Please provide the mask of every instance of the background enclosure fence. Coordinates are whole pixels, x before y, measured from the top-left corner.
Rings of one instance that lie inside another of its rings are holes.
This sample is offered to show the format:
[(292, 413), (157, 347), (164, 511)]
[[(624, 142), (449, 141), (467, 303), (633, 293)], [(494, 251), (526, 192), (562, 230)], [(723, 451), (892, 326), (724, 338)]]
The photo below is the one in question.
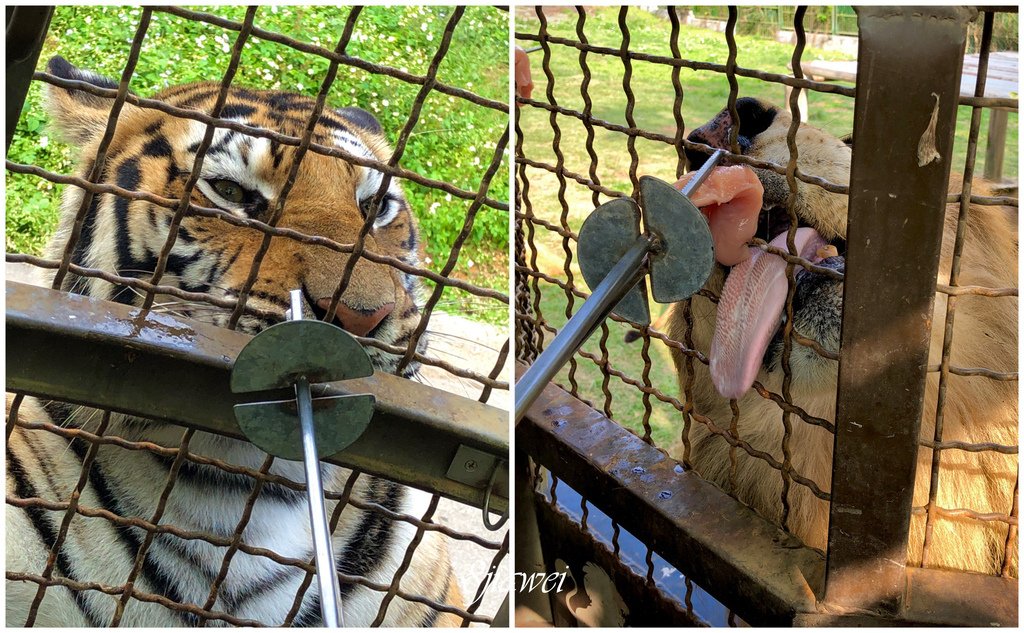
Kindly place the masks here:
[[(361, 343), (400, 356), (398, 373), (414, 361), (456, 378), (473, 400), (392, 376), (377, 376), (338, 387), (318, 386), (323, 393), (357, 390), (377, 396), (378, 408), (367, 433), (349, 450), (326, 460), (353, 469), (343, 489), (327, 491), (327, 499), (335, 501), (331, 529), (349, 505), (415, 527), (415, 535), (389, 585), (339, 571), (340, 582), (364, 586), (385, 595), (374, 623), (379, 626), (395, 597), (459, 616), (465, 626), (493, 621), (494, 607), (482, 608), (490, 583), (509, 551), (508, 532), (461, 531), (438, 522), (434, 515), (443, 496), (488, 512), (504, 513), (508, 510), (507, 412), (485, 403), (508, 386), (505, 367), (510, 342), (489, 352), (489, 371), (480, 372), (421, 350), (421, 342), (444, 293), (458, 291), (504, 310), (508, 294), (452, 274), (481, 214), (508, 214), (499, 180), (504, 177), (508, 125), (479, 158), (475, 188), (456, 185), (402, 166), (402, 160), (429, 97), (451, 98), (462, 109), (508, 113), (506, 103), (439, 80), (439, 74), (467, 8), (451, 8), (424, 75), (346, 53), (354, 34), (358, 37), (362, 8), (351, 8), (333, 50), (255, 26), (258, 8), (250, 6), (241, 22), (181, 7), (144, 7), (141, 11), (117, 90), (109, 89), (35, 70), (53, 9), (8, 9), (8, 147), (31, 80), (109, 98), (112, 110), (87, 179), (7, 160), (8, 174), (28, 175), (86, 191), (61, 259), (7, 252), (7, 262), (56, 271), (52, 290), (7, 282), (9, 439), (15, 426), (37, 433), (51, 433), (87, 445), (80, 478), (68, 499), (21, 498), (7, 494), (9, 506), (64, 513), (45, 569), (6, 570), (7, 581), (27, 581), (40, 586), (27, 625), (31, 625), (47, 587), (99, 592), (117, 597), (116, 625), (129, 599), (153, 603), (194, 616), (199, 624), (212, 619), (239, 626), (277, 626), (293, 622), (315, 571), (312, 560), (296, 559), (247, 544), (242, 534), (261, 491), (270, 484), (303, 491), (306, 485), (269, 473), (275, 458), (269, 456), (258, 470), (191, 453), (187, 446), (197, 429), (241, 438), (230, 407), (238, 401), (227, 386), (233, 359), (250, 337), (233, 331), (244, 314), (262, 314), (247, 304), (271, 240), (290, 240), (350, 255), (326, 314), (332, 316), (360, 258), (393, 267), (427, 281), (431, 289), (420, 322), (405, 345), (389, 345), (373, 338), (357, 337)], [(99, 178), (124, 103), (203, 123), (207, 130), (180, 200), (102, 183)], [(156, 14), (201, 23), (223, 38), (230, 57), (211, 112), (185, 109), (135, 95), (128, 90)], [(301, 138), (221, 118), (247, 42), (270, 42), (329, 62)], [(218, 127), (297, 148), (287, 182), (266, 222), (192, 204), (189, 197)], [(394, 152), (386, 163), (313, 142), (313, 131), (342, 68), (391, 78), (418, 90), (394, 142)], [(304, 155), (312, 152), (378, 170), (384, 175), (354, 243), (344, 244), (277, 225)], [(110, 194), (174, 210), (166, 240), (154, 270), (132, 276), (83, 266), (71, 262), (93, 195)], [(444, 193), (465, 209), (463, 221), (444, 262), (431, 269), (369, 251), (366, 240), (393, 177)], [(264, 238), (237, 299), (187, 291), (167, 283), (165, 272), (183, 217), (203, 216), (262, 232)], [(90, 467), (100, 445), (150, 453), (172, 464), (163, 492), (150, 516), (123, 516), (79, 503)], [(243, 515), (230, 538), (190, 531), (166, 522), (165, 506), (181, 469), (190, 463), (210, 466), (254, 481)], [(146, 534), (130, 576), (118, 587), (54, 574), (69, 524), (75, 516), (103, 519), (120, 528), (141, 528)], [(250, 622), (212, 608), (233, 558), (239, 551), (307, 572), (285, 622)], [(140, 589), (135, 581), (148, 547), (161, 533), (227, 548), (205, 604), (184, 603)], [(402, 579), (425, 532), (441, 532), (455, 550), (482, 552), (489, 562), (467, 592), (467, 606), (444, 604), (402, 588)], [(413, 517), (350, 496), (359, 477), (379, 475), (432, 492), (427, 512)], [(179, 448), (132, 441), (105, 433), (112, 411), (154, 417), (184, 426)], [(102, 418), (95, 432), (25, 419), (26, 395), (41, 396), (53, 407), (71, 403), (97, 407)], [(68, 273), (128, 287), (141, 296), (141, 309), (57, 292)], [(228, 330), (160, 313), (157, 294), (232, 310)], [(161, 335), (184, 330), (201, 334), (185, 342)], [(120, 384), (116, 394), (102, 386)], [(172, 390), (154, 376), (170, 379)]]
[[(953, 450), (1017, 456), (1017, 445), (943, 441), (941, 420), (949, 377), (1016, 382), (1018, 374), (1005, 368), (957, 367), (949, 362), (957, 300), (998, 301), (1017, 296), (1017, 289), (958, 286), (956, 264), (948, 284), (936, 284), (934, 268), (895, 278), (886, 261), (863, 264), (861, 277), (846, 276), (843, 345), (837, 355), (793, 330), (793, 281), (787, 299), (783, 359), (798, 345), (842, 364), (835, 421), (812, 416), (789, 393), (792, 377), (787, 361), (781, 394), (754, 382), (758, 395), (776, 404), (783, 431), (779, 450), (759, 451), (737, 433), (738, 403), (732, 401), (732, 420), (712, 420), (694, 407), (692, 365), (708, 362), (708, 349), (695, 349), (689, 299), (680, 306), (687, 327), (681, 341), (668, 337), (652, 307), (653, 326), (632, 324), (613, 313), (532, 407), (517, 428), (517, 461), (517, 572), (532, 564), (571, 573), (581, 593), (586, 564), (597, 563), (620, 592), (627, 624), (703, 623), (736, 625), (736, 615), (753, 624), (847, 624), (881, 622), (1015, 625), (1017, 580), (1010, 577), (1010, 560), (1017, 547), (1017, 490), (1001, 511), (939, 507), (936, 497), (943, 453)], [(797, 181), (846, 196), (864, 234), (938, 265), (941, 221), (911, 219), (912, 230), (892, 231), (888, 222), (908, 214), (890, 206), (873, 216), (864, 212), (865, 200), (908, 195), (961, 205), (955, 252), (961, 252), (968, 204), (1017, 206), (1016, 189), (979, 196), (971, 187), (982, 114), (987, 108), (1007, 108), (1016, 121), (1017, 99), (984, 97), (995, 9), (941, 11), (950, 20), (945, 31), (918, 14), (859, 9), (860, 68), (872, 61), (874, 99), (866, 88), (808, 80), (800, 70), (805, 53), (805, 9), (797, 9), (791, 26), (797, 35), (787, 73), (744, 66), (736, 32), (740, 11), (730, 7), (724, 36), (683, 30), (680, 7), (660, 10), (657, 18), (642, 9), (536, 8), (517, 11), (516, 42), (530, 53), (536, 87), (532, 98), (517, 97), (515, 238), (517, 374), (533, 361), (589, 294), (580, 278), (575, 249), (581, 222), (591, 210), (611, 198), (637, 195), (639, 175), (683, 175), (687, 150), (711, 152), (685, 136), (724, 107), (737, 122), (737, 97), (754, 95), (779, 103), (785, 89), (792, 112), (804, 90), (833, 117), (842, 109), (858, 137), (851, 185), (827, 181), (789, 164), (770, 164), (740, 154), (733, 125), (731, 162), (774, 171), (795, 191)], [(949, 135), (958, 105), (963, 112), (954, 169), (963, 169), (964, 187), (946, 196), (947, 169), (922, 188), (910, 190), (897, 170), (868, 164), (899, 146), (916, 147), (921, 130), (901, 130), (900, 104), (884, 98), (919, 89), (942, 97)], [(954, 517), (995, 524), (1004, 532), (1001, 575), (985, 576), (928, 569), (928, 537), (914, 564), (904, 556), (911, 516), (924, 516), (928, 535), (937, 522)], [(919, 438), (927, 344), (916, 327), (884, 329), (878, 306), (912, 297), (930, 320), (933, 294), (946, 298), (945, 335), (940, 362), (926, 367), (940, 379), (935, 435)], [(783, 482), (778, 510), (771, 524), (727, 496), (735, 488), (738, 453), (766, 462)], [(813, 481), (793, 467), (789, 443), (796, 425), (814, 425), (838, 437), (830, 482)], [(788, 534), (791, 493), (798, 488), (831, 505), (828, 556)], [(690, 432), (700, 424), (730, 444), (730, 485), (719, 490), (692, 472)], [(977, 88), (971, 97), (958, 94), (965, 30), (973, 18), (983, 25)], [(912, 505), (914, 469), (920, 451), (931, 451), (930, 496), (926, 505)], [(842, 281), (843, 276), (755, 238), (751, 245), (786, 258), (789, 278), (796, 264)], [(541, 604), (532, 593), (519, 598), (542, 612), (550, 608), (556, 624), (576, 621), (563, 599)], [(691, 59), (688, 50), (707, 51), (706, 40), (721, 36), (726, 44), (721, 60)], [(679, 397), (667, 351), (678, 350), (688, 367)], [(700, 94), (716, 83), (728, 85), (725, 102)], [(873, 351), (845, 344), (855, 336), (876, 342)], [(787, 142), (794, 148), (801, 117), (794, 115)], [(683, 118), (686, 108), (705, 112), (696, 125)], [(893, 87), (910, 73), (927, 78), (912, 85)], [(878, 419), (875, 429), (858, 429), (864, 420)], [(873, 556), (889, 560), (880, 569), (870, 564)], [(907, 59), (900, 46), (923, 51)], [(622, 338), (639, 340), (631, 350)], [(838, 497), (846, 514), (836, 515)]]

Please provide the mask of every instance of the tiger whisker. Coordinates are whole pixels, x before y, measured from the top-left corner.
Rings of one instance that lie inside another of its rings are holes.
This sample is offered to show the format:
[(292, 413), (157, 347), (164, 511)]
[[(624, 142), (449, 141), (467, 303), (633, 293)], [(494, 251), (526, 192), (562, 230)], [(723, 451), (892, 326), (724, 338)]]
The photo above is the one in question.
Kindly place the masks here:
[(491, 351), (496, 353), (499, 352), (500, 348), (494, 347), (481, 342), (475, 339), (454, 334), (447, 332), (432, 330), (427, 330), (425, 331), (433, 337), (439, 337), (460, 340), (472, 343), (477, 346)]

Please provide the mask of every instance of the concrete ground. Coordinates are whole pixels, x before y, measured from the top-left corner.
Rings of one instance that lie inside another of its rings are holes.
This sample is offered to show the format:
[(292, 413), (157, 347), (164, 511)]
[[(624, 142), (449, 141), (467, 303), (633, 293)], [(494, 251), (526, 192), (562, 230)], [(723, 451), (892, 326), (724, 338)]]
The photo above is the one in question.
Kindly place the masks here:
[[(488, 376), (509, 333), (504, 329), (444, 313), (434, 313), (430, 322), (428, 355), (445, 361), (455, 366)], [(483, 548), (472, 542), (448, 539), (449, 549), (463, 595), (469, 604), (475, 598), (479, 585), (489, 570), (495, 551)], [(435, 522), (465, 533), (477, 535), (489, 541), (501, 542), (508, 530), (508, 523), (498, 532), (490, 532), (483, 526), (481, 510), (442, 498), (434, 518)], [(475, 381), (455, 376), (440, 368), (424, 365), (422, 376), (424, 383), (463, 397), (478, 399), (483, 387)], [(493, 617), (510, 588), (509, 556), (506, 556), (484, 592), (484, 600), (476, 613)], [(6, 268), (6, 279), (26, 283), (35, 283), (34, 270), (30, 265), (7, 263)], [(511, 396), (508, 390), (493, 390), (486, 403), (507, 410), (511, 410)], [(498, 380), (511, 381), (511, 364), (507, 361)], [(490, 520), (495, 521), (497, 517), (492, 515)]]
[[(433, 313), (428, 330), (431, 334), (428, 355), (482, 375), (489, 375), (508, 334), (508, 330), (443, 313)], [(449, 540), (453, 564), (457, 572), (463, 594), (469, 603), (473, 600), (481, 580), (487, 572), (495, 553), (470, 542)], [(490, 532), (484, 527), (480, 509), (443, 499), (439, 505), (435, 521), (462, 532), (476, 534), (490, 541), (501, 542), (509, 528), (510, 522), (496, 532)], [(424, 366), (421, 373), (425, 383), (467, 398), (478, 399), (483, 387), (474, 381), (454, 376), (437, 367)], [(505, 556), (486, 592), (478, 613), (493, 617), (510, 589), (510, 556)], [(487, 404), (511, 411), (511, 396), (508, 390), (492, 390)], [(507, 360), (498, 379), (507, 382), (511, 381), (511, 361)], [(491, 521), (497, 521), (497, 516), (491, 515)]]

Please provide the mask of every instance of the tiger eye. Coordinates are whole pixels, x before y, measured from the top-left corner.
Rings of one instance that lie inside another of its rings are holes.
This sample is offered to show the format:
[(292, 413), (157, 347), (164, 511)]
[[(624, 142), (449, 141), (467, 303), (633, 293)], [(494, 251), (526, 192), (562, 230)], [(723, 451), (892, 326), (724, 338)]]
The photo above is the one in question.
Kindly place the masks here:
[(236, 182), (224, 179), (212, 181), (211, 185), (218, 195), (230, 202), (239, 204), (244, 202), (244, 189)]

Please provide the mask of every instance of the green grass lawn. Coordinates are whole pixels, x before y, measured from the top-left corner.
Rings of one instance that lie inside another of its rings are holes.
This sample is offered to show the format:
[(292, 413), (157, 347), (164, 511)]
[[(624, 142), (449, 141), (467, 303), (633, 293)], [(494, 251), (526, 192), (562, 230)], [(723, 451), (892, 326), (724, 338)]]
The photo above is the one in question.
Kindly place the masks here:
[[(433, 91), (426, 101), (401, 162), (402, 167), (465, 189), (476, 190), (508, 121), (508, 114)], [(169, 85), (222, 78), (237, 32), (155, 11), (130, 88), (147, 97)], [(113, 78), (120, 78), (141, 11), (131, 7), (64, 6), (56, 8), (40, 59), (40, 66), (57, 53), (76, 65)], [(347, 52), (366, 60), (423, 75), (437, 49), (452, 7), (366, 7), (358, 18)], [(509, 13), (489, 7), (469, 7), (453, 33), (452, 44), (438, 71), (438, 81), (496, 100), (507, 101)], [(246, 43), (234, 85), (289, 91), (316, 97), (330, 60), (252, 36)], [(55, 228), (61, 187), (32, 176), (6, 175), (6, 251), (39, 254)], [(342, 65), (329, 95), (327, 106), (360, 106), (375, 114), (392, 143), (397, 139), (420, 86)], [(482, 207), (453, 274), (476, 285), (508, 291), (508, 212)], [(460, 231), (470, 202), (406, 181), (405, 191), (420, 220), (430, 268), (439, 271), (446, 261), (453, 242)], [(41, 82), (33, 82), (7, 158), (17, 163), (33, 164), (58, 173), (71, 173), (73, 166), (72, 149), (52, 138), (43, 108)], [(333, 50), (350, 11), (328, 6), (261, 6), (255, 17), (255, 26)], [(507, 304), (447, 289), (440, 305), (445, 310), (500, 324), (507, 323)], [(492, 181), (487, 196), (500, 202), (509, 200), (507, 161)], [(193, 9), (241, 22), (245, 7), (193, 7)]]
[[(637, 127), (672, 137), (675, 132), (671, 68), (635, 60), (630, 85), (636, 100), (633, 114)], [(533, 99), (547, 102), (549, 88), (559, 106), (582, 111), (580, 51), (551, 43), (550, 70), (554, 80), (551, 86), (542, 67), (543, 51), (530, 53), (534, 84)], [(682, 112), (687, 132), (709, 120), (728, 102), (729, 84), (723, 73), (682, 69), (679, 76), (684, 92)], [(595, 117), (626, 126), (622, 59), (590, 53), (585, 57), (592, 76), (588, 90)], [(625, 134), (595, 128), (594, 147), (599, 159), (596, 173), (602, 185), (627, 194), (632, 190), (629, 176), (630, 158)], [(760, 37), (740, 35), (736, 37), (739, 67), (786, 74), (792, 57), (793, 47)], [(627, 16), (631, 51), (671, 56), (669, 20), (635, 8)], [(530, 159), (555, 165), (550, 112), (526, 106), (519, 108), (519, 125), (523, 133), (523, 152)], [(852, 132), (853, 99), (811, 91), (808, 95), (810, 123), (840, 137)], [(529, 206), (535, 215), (558, 226), (563, 209), (557, 176), (541, 169), (527, 168)], [(729, 51), (723, 33), (681, 25), (679, 45), (683, 58), (725, 65)], [(577, 118), (556, 115), (561, 134), (559, 145), (567, 169), (588, 176), (591, 162), (586, 148), (587, 130)], [(673, 181), (679, 165), (677, 152), (671, 145), (637, 138), (638, 172)], [(618, 48), (623, 40), (616, 7), (588, 8), (584, 32), (590, 44)], [(612, 409), (618, 421), (642, 434), (643, 394), (615, 377), (611, 377)], [(623, 343), (624, 326), (609, 322), (613, 332), (606, 343), (613, 366), (635, 379), (642, 378), (641, 342)], [(564, 280), (562, 238), (538, 226), (535, 239), (538, 270)], [(565, 222), (574, 233), (594, 207), (592, 191), (568, 179), (564, 196)], [(654, 339), (650, 353), (654, 363), (651, 379), (656, 386), (670, 396), (680, 396), (667, 346)], [(658, 443), (679, 437), (682, 416), (670, 405), (653, 400), (653, 436)], [(581, 394), (599, 408), (603, 408), (602, 373), (593, 362), (583, 359), (577, 374)], [(543, 316), (556, 329), (565, 324), (565, 293), (557, 287), (541, 282)], [(546, 11), (548, 34), (577, 40), (577, 13), (573, 8)], [(782, 104), (784, 93), (783, 85), (739, 77), (739, 96), (752, 96)], [(1017, 178), (1018, 114), (1010, 113), (1003, 174)], [(960, 108), (955, 146), (954, 169), (962, 169), (971, 114), (969, 108)], [(540, 22), (532, 9), (519, 9), (516, 14), (516, 32), (538, 34)], [(801, 59), (849, 59), (843, 54), (808, 48)], [(984, 113), (979, 144), (979, 171), (982, 165), (988, 114)], [(583, 349), (599, 354), (597, 333)], [(571, 266), (578, 286), (586, 288), (575, 261)], [(516, 43), (528, 49), (538, 46), (534, 41), (521, 40)], [(655, 324), (662, 307), (651, 303)], [(559, 381), (567, 385), (564, 369)]]

